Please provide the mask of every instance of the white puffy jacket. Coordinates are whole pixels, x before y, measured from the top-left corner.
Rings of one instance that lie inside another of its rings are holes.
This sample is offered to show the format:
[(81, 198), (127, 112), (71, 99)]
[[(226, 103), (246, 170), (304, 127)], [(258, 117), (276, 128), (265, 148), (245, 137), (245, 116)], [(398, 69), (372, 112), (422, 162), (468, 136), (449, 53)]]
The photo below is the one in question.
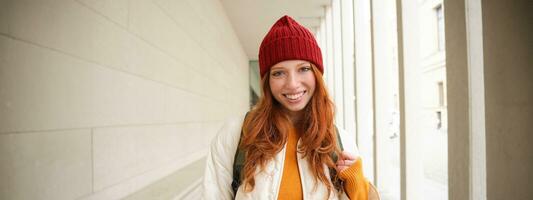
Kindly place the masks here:
[[(233, 163), (241, 133), (241, 127), (245, 116), (229, 119), (220, 130), (212, 142), (208, 153), (203, 185), (204, 190), (202, 195), (204, 199), (233, 199), (233, 192), (231, 186), (233, 178)], [(274, 159), (267, 164), (264, 171), (257, 171), (255, 177), (255, 187), (253, 191), (246, 193), (243, 190), (243, 184), (239, 187), (236, 197), (237, 200), (248, 199), (277, 199), (282, 176), (285, 156), (285, 147), (284, 149), (276, 155)], [(316, 190), (313, 190), (315, 183), (312, 173), (309, 169), (307, 161), (299, 154), (298, 158), (298, 162), (304, 199), (321, 199), (319, 200), (330, 199), (349, 199), (345, 193), (339, 194), (333, 191), (328, 198), (326, 198), (327, 192), (327, 187), (319, 181)], [(359, 156), (359, 153), (355, 144), (355, 136), (347, 134), (346, 131), (339, 129), (343, 144), (344, 150)], [(328, 168), (324, 166), (325, 174), (329, 176)]]

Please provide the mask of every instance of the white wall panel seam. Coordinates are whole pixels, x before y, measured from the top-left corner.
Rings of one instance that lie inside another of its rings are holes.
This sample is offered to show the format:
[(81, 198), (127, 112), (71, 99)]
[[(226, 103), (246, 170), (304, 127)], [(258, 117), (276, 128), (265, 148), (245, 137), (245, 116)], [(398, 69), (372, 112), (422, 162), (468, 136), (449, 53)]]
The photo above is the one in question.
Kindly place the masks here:
[[(61, 50), (41, 45), (41, 44), (19, 38), (1, 33), (0, 32), (0, 36), (3, 36), (7, 38), (32, 45), (58, 53), (71, 57), (75, 59), (99, 66), (105, 68), (119, 72), (149, 81), (154, 82), (158, 84), (183, 91), (197, 96), (206, 98), (210, 100), (216, 99), (216, 98), (203, 94), (197, 93), (187, 88), (174, 85), (147, 77), (139, 74), (109, 66), (93, 61), (84, 58)], [(217, 99), (218, 102), (227, 103), (226, 101)]]
[[(78, 0), (76, 0), (76, 2), (100, 16), (104, 18), (131, 35), (134, 36), (149, 45), (158, 50), (162, 53), (171, 58), (175, 61), (182, 64), (186, 65), (190, 65), (186, 63), (188, 62), (184, 62), (168, 53), (168, 52), (162, 49), (156, 45), (148, 41), (139, 35), (136, 34), (130, 31), (129, 27), (125, 27), (122, 25), (112, 20), (108, 17), (104, 15), (100, 12), (90, 7), (83, 3)], [(205, 74), (201, 73), (201, 72), (196, 70), (194, 67), (188, 66), (188, 67), (183, 69), (194, 71), (192, 72), (194, 72), (207, 77), (213, 82), (218, 82), (212, 78), (214, 77), (208, 76), (209, 73)], [(169, 16), (166, 12), (163, 12), (166, 16), (177, 24), (173, 18)], [(190, 40), (192, 40), (205, 50), (196, 40), (192, 39)], [(129, 23), (129, 18), (130, 20), (129, 13), (130, 13), (128, 10), (128, 25)], [(156, 5), (157, 7), (161, 9), (157, 3)], [(95, 63), (101, 64), (99, 63), (95, 61)], [(67, 55), (71, 55), (73, 54), (69, 54)]]

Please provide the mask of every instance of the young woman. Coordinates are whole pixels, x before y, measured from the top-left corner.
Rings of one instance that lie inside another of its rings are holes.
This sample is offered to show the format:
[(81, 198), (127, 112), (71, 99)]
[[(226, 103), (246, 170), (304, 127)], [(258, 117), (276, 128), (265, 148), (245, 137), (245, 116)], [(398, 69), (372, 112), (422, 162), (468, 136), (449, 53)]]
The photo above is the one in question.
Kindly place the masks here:
[[(261, 81), (263, 95), (257, 105), (244, 117), (228, 120), (212, 143), (208, 157), (204, 179), (204, 199), (355, 199), (360, 200), (369, 198), (369, 188), (372, 198), (374, 190), (363, 175), (361, 160), (358, 156), (355, 145), (345, 151), (341, 151), (338, 139), (342, 131), (336, 131), (334, 124), (334, 106), (328, 95), (322, 76), (323, 66), (321, 52), (312, 34), (305, 28), (288, 16), (284, 16), (276, 22), (260, 44), (259, 58)], [(239, 175), (233, 176), (235, 164), (238, 152), (244, 152), (242, 168)], [(236, 183), (234, 177), (238, 177)]]

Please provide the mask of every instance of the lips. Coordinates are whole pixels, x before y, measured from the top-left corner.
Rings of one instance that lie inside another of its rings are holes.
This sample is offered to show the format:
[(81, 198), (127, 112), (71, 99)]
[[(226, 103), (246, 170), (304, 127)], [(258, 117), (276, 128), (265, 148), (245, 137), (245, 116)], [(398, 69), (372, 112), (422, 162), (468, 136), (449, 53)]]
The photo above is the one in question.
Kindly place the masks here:
[(296, 101), (300, 99), (307, 91), (305, 90), (300, 92), (295, 93), (291, 93), (281, 94), (290, 101)]

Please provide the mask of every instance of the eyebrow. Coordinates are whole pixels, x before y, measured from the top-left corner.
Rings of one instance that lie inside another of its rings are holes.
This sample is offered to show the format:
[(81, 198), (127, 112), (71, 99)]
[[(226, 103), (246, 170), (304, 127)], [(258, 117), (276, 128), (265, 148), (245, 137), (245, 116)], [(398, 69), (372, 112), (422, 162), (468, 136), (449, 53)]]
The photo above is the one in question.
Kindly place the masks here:
[[(311, 65), (311, 63), (309, 62), (302, 62), (298, 64), (295, 66), (299, 66), (297, 67), (304, 65)], [(281, 69), (285, 68), (281, 66), (276, 66), (278, 67), (272, 67), (271, 70)]]
[(311, 63), (309, 62), (304, 62), (300, 63), (296, 66), (300, 66), (308, 64), (311, 65)]

